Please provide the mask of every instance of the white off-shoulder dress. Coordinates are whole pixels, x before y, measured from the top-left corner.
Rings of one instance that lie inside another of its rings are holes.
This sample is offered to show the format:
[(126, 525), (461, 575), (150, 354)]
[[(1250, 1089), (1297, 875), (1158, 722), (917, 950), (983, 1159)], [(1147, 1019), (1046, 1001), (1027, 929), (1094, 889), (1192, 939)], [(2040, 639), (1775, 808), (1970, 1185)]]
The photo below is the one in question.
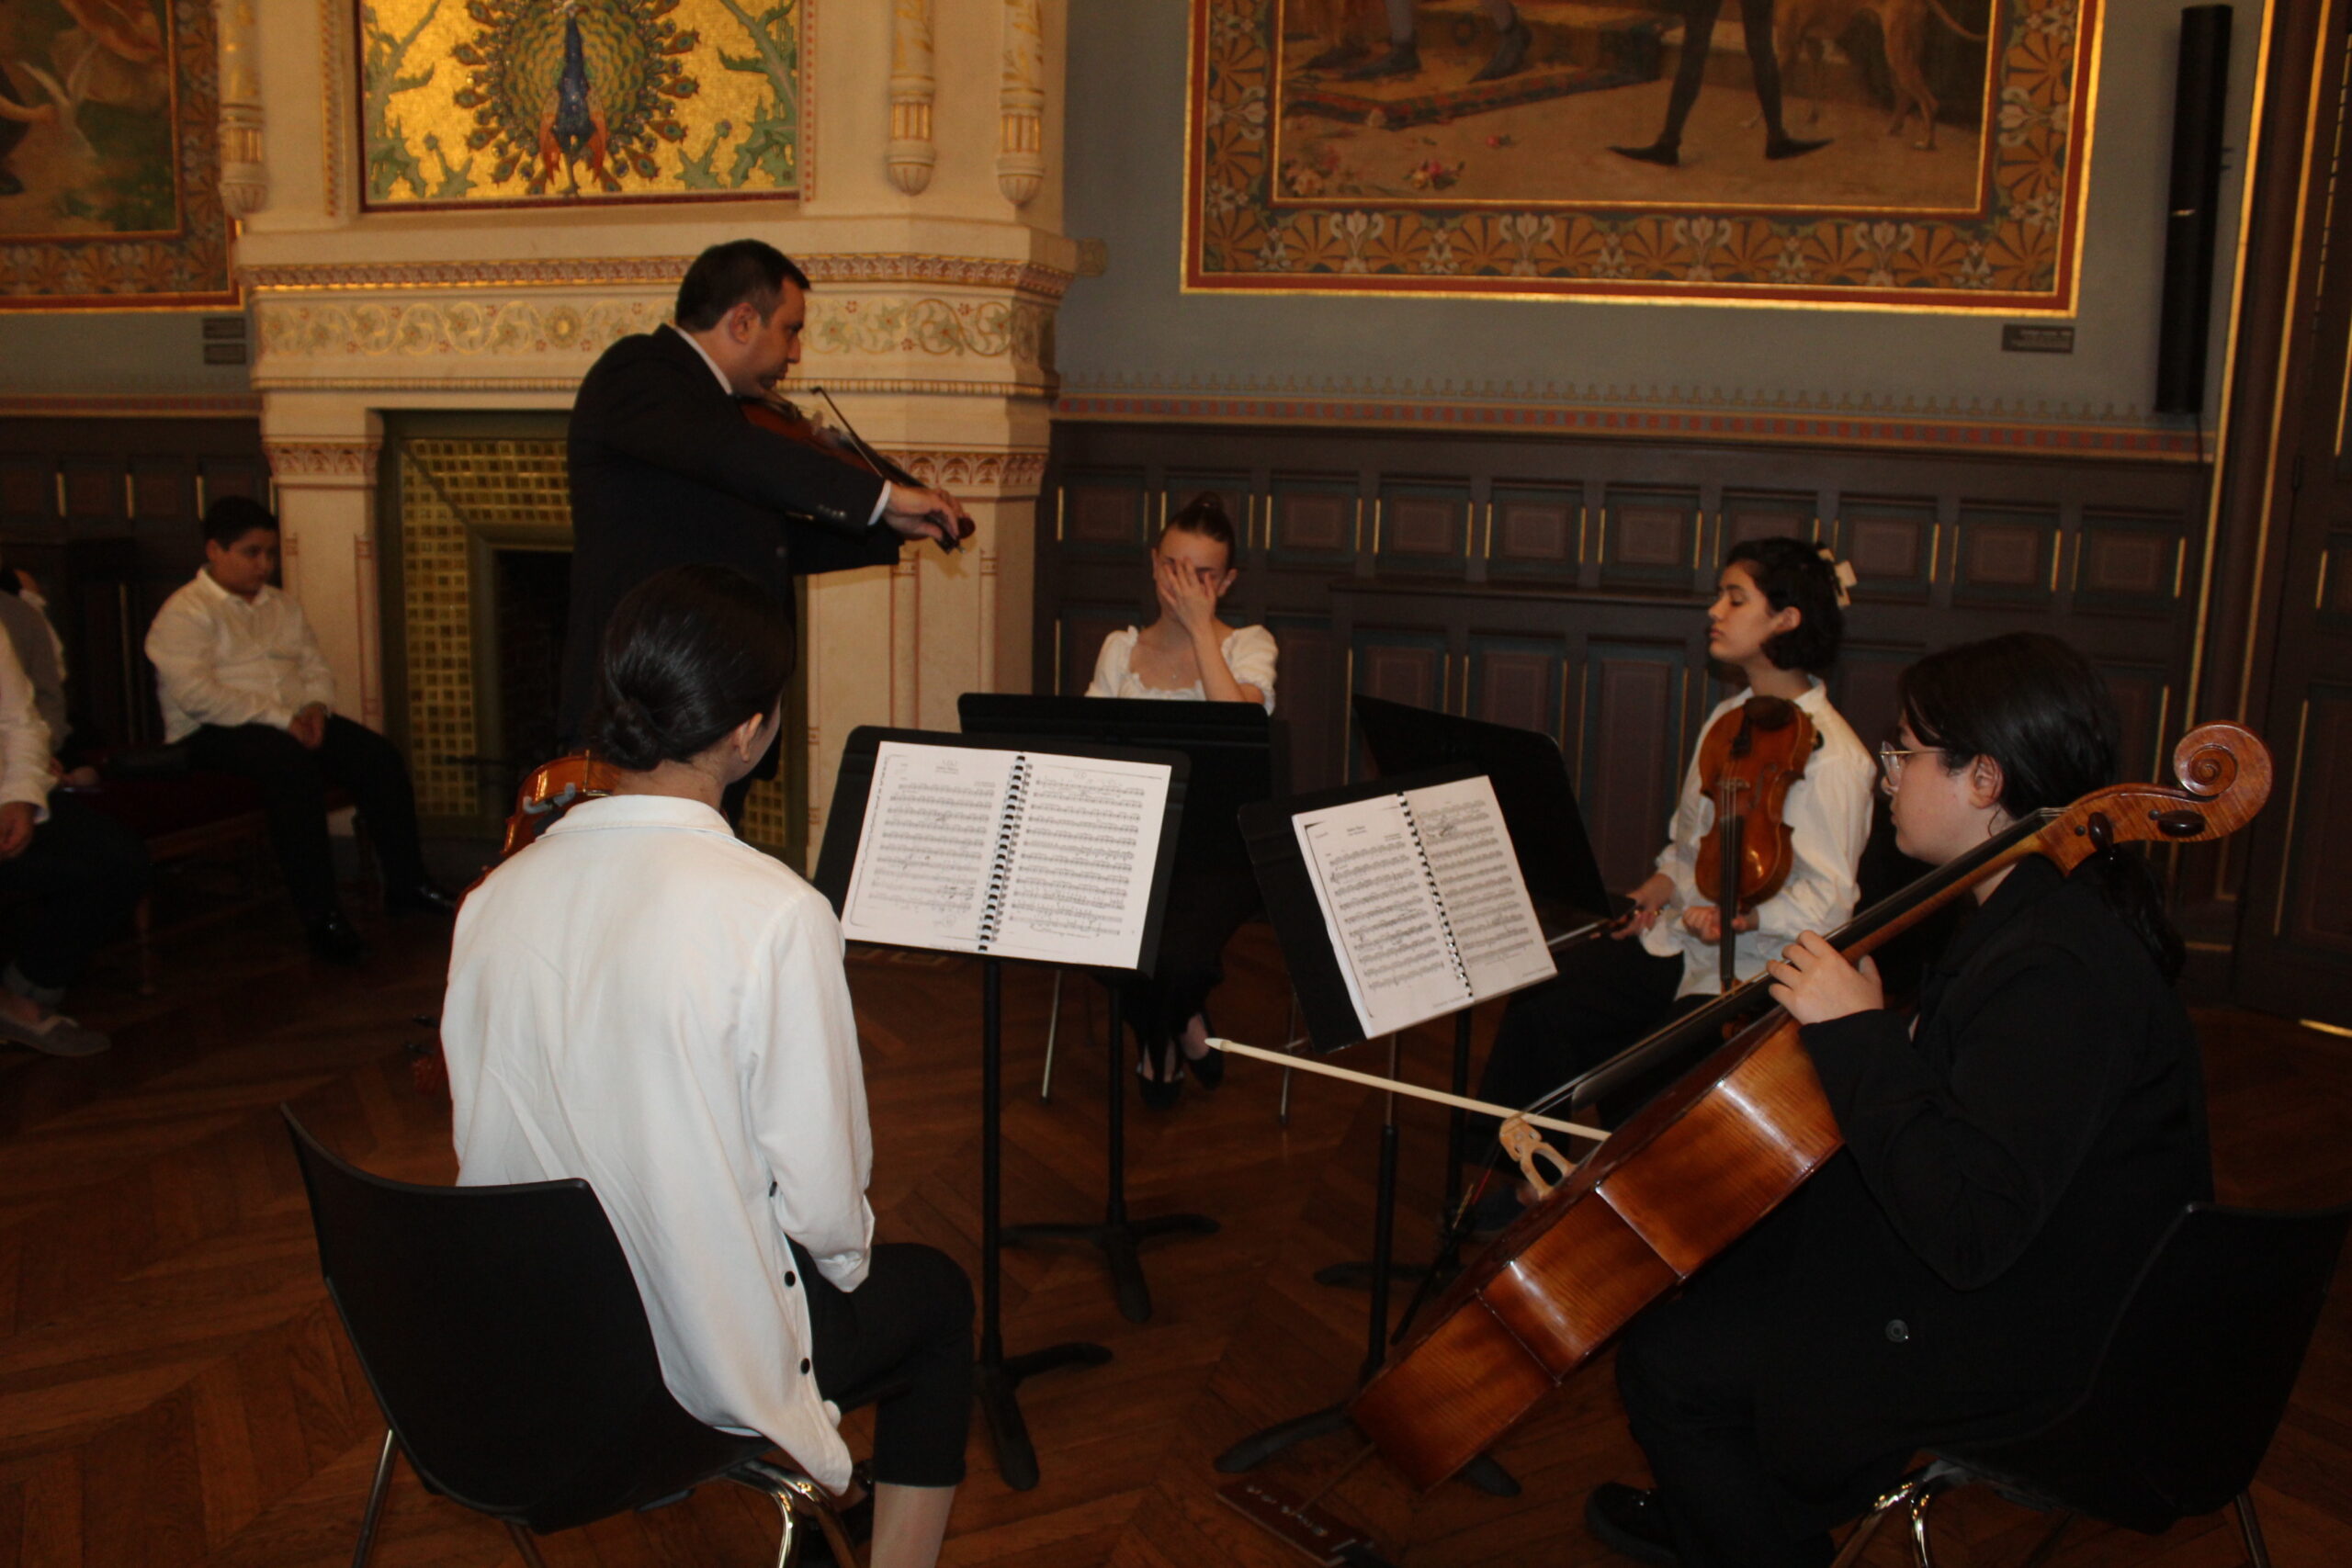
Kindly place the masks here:
[[(1133, 626), (1105, 637), (1086, 696), (1203, 701), (1206, 694), (1200, 680), (1183, 688), (1160, 688), (1145, 685), (1131, 669), (1131, 660), (1141, 632)], [(1272, 634), (1262, 626), (1246, 626), (1234, 629), (1220, 645), (1224, 660), (1238, 683), (1259, 688), (1267, 713), (1274, 711), (1277, 646)]]

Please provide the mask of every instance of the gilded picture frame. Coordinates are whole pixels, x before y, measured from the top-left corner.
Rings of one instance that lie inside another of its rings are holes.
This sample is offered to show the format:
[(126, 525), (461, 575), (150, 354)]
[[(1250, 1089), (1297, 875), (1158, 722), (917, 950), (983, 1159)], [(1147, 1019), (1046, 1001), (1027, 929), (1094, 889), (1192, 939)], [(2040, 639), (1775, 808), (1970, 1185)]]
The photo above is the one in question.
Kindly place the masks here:
[[(1193, 0), (1183, 275), (1186, 291), (1533, 297), (2056, 315), (2075, 310), (2093, 124), (2099, 0)], [(1705, 23), (1711, 45), (1686, 72), (1683, 39)]]

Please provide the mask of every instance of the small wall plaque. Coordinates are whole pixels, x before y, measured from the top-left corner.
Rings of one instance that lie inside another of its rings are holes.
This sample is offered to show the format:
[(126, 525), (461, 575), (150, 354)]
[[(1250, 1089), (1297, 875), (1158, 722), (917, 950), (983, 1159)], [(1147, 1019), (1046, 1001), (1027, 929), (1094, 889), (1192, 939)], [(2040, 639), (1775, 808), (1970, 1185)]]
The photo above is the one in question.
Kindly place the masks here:
[(208, 315), (202, 319), (202, 337), (206, 342), (234, 341), (243, 342), (246, 337), (246, 321), (243, 315)]
[(248, 363), (248, 346), (243, 341), (232, 342), (206, 342), (203, 345), (203, 363), (207, 365), (243, 365)]
[(2002, 334), (2002, 348), (2006, 352), (2058, 354), (2072, 354), (2075, 346), (2075, 327), (2069, 325), (2049, 325), (2020, 323), (2005, 323)]

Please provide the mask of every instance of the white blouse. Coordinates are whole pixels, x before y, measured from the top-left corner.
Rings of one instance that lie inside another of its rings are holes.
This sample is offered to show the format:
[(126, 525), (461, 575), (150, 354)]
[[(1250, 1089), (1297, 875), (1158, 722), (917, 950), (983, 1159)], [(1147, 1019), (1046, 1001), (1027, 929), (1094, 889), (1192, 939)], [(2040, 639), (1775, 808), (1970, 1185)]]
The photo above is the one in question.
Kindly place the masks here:
[(865, 1279), (874, 1223), (865, 1198), (871, 1155), (862, 1069), (838, 924), (825, 898), (783, 864), (736, 840), (718, 813), (696, 802), (662, 796), (613, 796), (582, 803), (467, 896), (458, 918), (442, 1022), (462, 1185), (500, 1184), (578, 1177), (592, 1183), (626, 1251), (649, 1314), (667, 1385), (684, 1408), (707, 1424), (764, 1434), (831, 1490), (846, 1486), (852, 1461), (809, 1371), (810, 1321), (786, 1237), (797, 1239), (837, 1288), (853, 1291)]
[[(1183, 689), (1146, 686), (1129, 666), (1141, 632), (1133, 626), (1111, 633), (1103, 641), (1086, 696), (1205, 701), (1204, 684), (1198, 679)], [(1262, 626), (1247, 626), (1234, 629), (1224, 640), (1220, 649), (1230, 671), (1238, 684), (1258, 687), (1267, 713), (1274, 711), (1277, 646), (1272, 634)]]
[[(1795, 700), (1815, 725), (1819, 743), (1803, 776), (1789, 786), (1782, 816), (1791, 831), (1794, 863), (1781, 890), (1750, 911), (1758, 926), (1735, 938), (1735, 972), (1740, 981), (1753, 978), (1807, 929), (1826, 934), (1850, 918), (1858, 901), (1857, 866), (1871, 828), (1876, 761), (1828, 701), (1821, 682), (1813, 678), (1808, 690)], [(1685, 973), (1677, 997), (1721, 992), (1719, 950), (1680, 924), (1683, 910), (1713, 903), (1699, 893), (1694, 872), (1698, 844), (1714, 819), (1714, 805), (1702, 787), (1695, 750), (1670, 827), (1671, 840), (1655, 863), (1674, 880), (1675, 892), (1642, 941), (1646, 951), (1657, 957), (1683, 956)], [(1704, 737), (1721, 716), (1748, 700), (1744, 689), (1715, 706), (1699, 733)]]

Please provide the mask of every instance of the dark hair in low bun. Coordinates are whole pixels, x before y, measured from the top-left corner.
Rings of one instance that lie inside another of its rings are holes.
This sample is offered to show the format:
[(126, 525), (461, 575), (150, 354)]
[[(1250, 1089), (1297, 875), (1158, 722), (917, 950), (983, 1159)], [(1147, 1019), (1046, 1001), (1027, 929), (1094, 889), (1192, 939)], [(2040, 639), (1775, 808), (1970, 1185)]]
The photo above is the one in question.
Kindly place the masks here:
[(774, 596), (748, 576), (730, 567), (690, 564), (659, 572), (623, 597), (606, 626), (600, 660), (598, 700), (587, 730), (595, 753), (625, 771), (639, 772), (698, 756), (747, 719), (774, 712), (790, 677), (795, 651), (788, 624)]
[(1838, 602), (1838, 583), (1834, 565), (1815, 545), (1787, 536), (1741, 541), (1727, 553), (1724, 565), (1742, 564), (1774, 612), (1795, 606), (1802, 614), (1799, 626), (1767, 638), (1762, 650), (1777, 669), (1823, 673), (1835, 665), (1842, 645), (1844, 613)]

